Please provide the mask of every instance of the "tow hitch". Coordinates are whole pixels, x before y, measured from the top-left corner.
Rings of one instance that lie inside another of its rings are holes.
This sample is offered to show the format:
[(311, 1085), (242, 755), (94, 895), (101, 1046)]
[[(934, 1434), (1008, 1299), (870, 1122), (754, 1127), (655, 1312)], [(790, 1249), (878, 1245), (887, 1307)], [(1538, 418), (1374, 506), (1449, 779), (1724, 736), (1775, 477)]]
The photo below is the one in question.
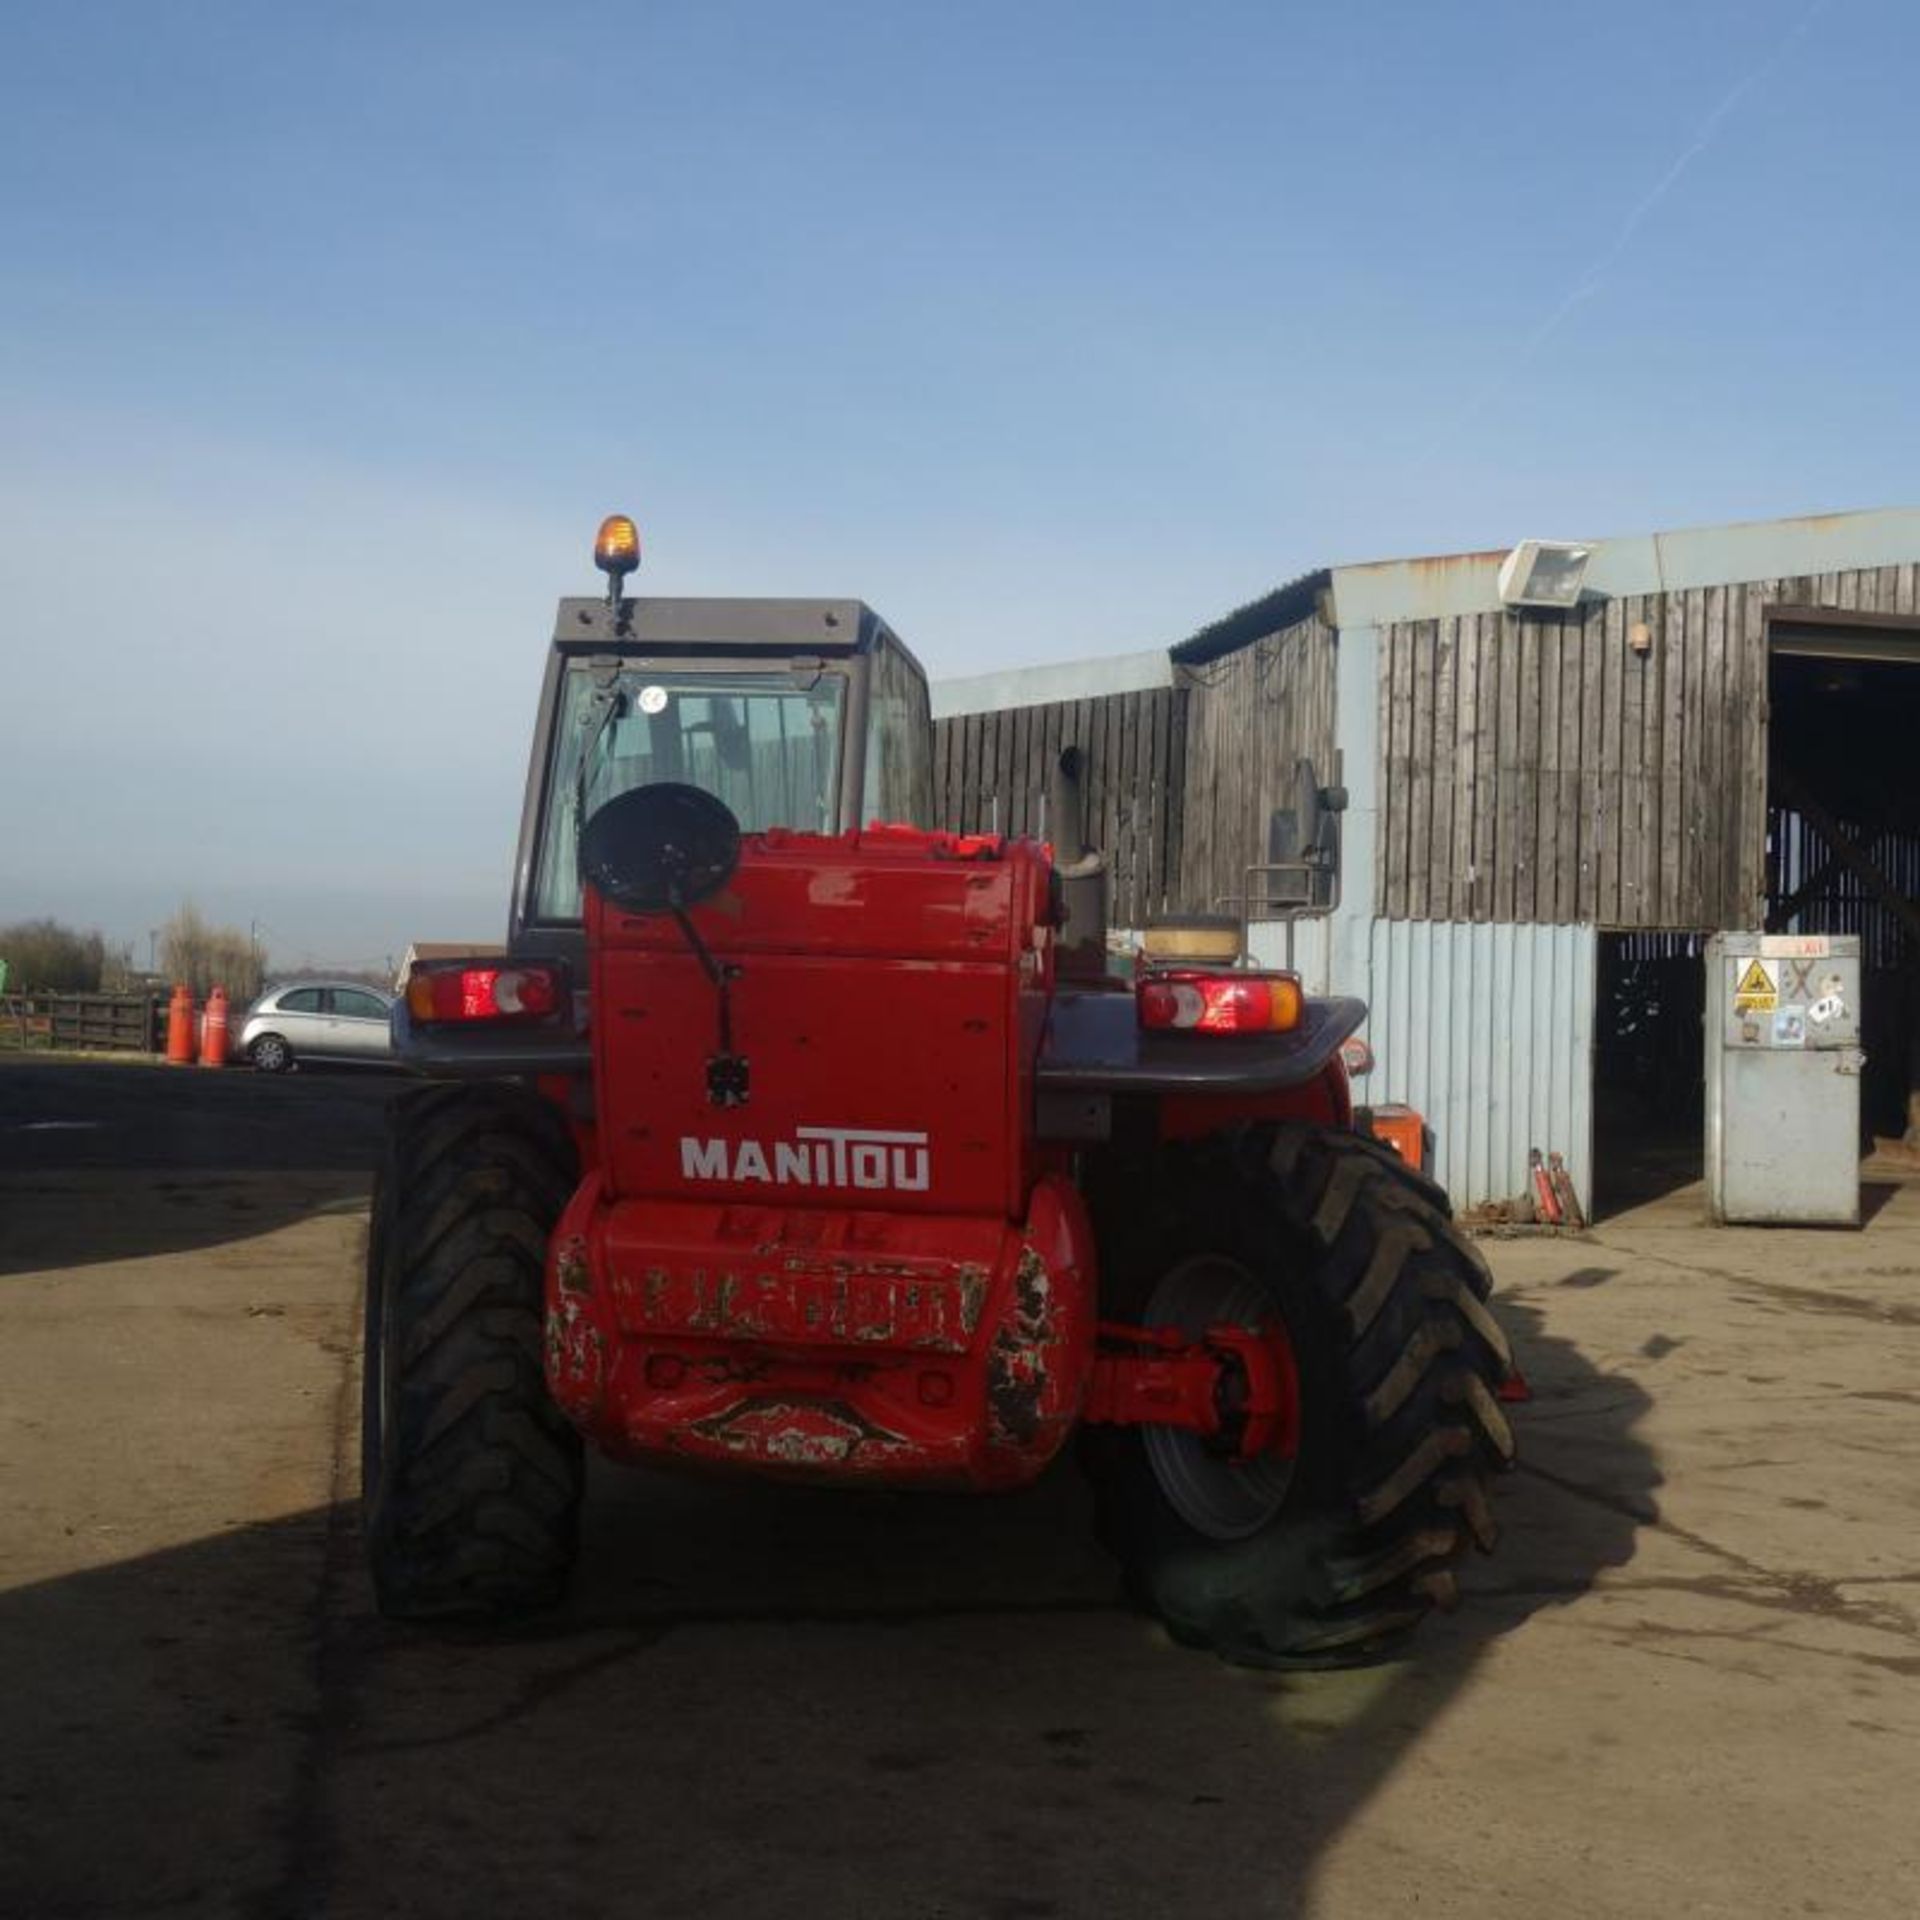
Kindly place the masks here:
[(1196, 1341), (1176, 1328), (1152, 1328), (1101, 1322), (1084, 1419), (1108, 1425), (1155, 1425), (1189, 1431), (1217, 1444), (1231, 1458), (1249, 1459), (1270, 1454), (1292, 1459), (1299, 1445), (1299, 1388), (1291, 1344), (1283, 1329), (1210, 1328)]

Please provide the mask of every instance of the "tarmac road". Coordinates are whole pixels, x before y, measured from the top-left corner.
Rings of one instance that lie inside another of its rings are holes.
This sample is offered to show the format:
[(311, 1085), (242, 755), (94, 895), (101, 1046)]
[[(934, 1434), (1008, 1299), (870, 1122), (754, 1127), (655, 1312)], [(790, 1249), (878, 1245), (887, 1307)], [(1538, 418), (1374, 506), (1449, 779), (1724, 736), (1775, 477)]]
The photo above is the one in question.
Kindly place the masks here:
[(993, 1502), (817, 1495), (603, 1472), (591, 1484), (579, 1591), (565, 1614), (520, 1637), (398, 1631), (372, 1615), (354, 1525), (359, 1281), (366, 1180), (391, 1080), (51, 1064), (0, 1067), (0, 1914), (836, 1916), (1446, 1915), (1910, 1915), (1920, 1851), (1920, 1487), (1913, 1470), (1920, 1391), (1920, 1190), (1894, 1189), (1862, 1235), (1712, 1233), (1684, 1194), (1579, 1239), (1495, 1243), (1501, 1302), (1539, 1396), (1522, 1417), (1528, 1466), (1503, 1489), (1508, 1542), (1411, 1660), (1360, 1674), (1278, 1678), (1181, 1651), (1122, 1607), (1071, 1470), (1022, 1497)]

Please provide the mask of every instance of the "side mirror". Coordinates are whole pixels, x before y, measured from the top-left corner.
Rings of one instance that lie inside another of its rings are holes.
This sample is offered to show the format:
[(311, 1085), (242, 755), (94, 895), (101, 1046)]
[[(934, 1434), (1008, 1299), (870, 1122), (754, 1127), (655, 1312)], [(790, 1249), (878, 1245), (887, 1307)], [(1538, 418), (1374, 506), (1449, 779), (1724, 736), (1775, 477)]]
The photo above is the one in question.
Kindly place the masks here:
[(1271, 908), (1311, 908), (1324, 903), (1338, 861), (1339, 835), (1335, 816), (1346, 810), (1349, 796), (1344, 786), (1322, 787), (1314, 762), (1302, 756), (1294, 765), (1292, 806), (1275, 809), (1268, 815), (1266, 901)]
[(1345, 786), (1322, 787), (1313, 760), (1303, 757), (1295, 762), (1295, 810), (1298, 827), (1299, 857), (1330, 870), (1336, 865), (1338, 834), (1334, 816), (1347, 810), (1349, 796)]
[(723, 802), (705, 790), (677, 783), (652, 783), (622, 793), (595, 812), (580, 836), (579, 863), (581, 879), (628, 912), (645, 913), (682, 910), (717, 892), (732, 876), (739, 857), (739, 822)]

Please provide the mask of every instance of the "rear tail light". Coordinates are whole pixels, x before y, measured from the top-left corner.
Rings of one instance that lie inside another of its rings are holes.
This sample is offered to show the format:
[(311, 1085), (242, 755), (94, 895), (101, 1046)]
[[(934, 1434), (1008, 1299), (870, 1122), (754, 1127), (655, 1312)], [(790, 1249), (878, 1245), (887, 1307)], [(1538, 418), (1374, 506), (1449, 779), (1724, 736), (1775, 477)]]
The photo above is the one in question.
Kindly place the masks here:
[(408, 978), (406, 998), (413, 1020), (425, 1023), (489, 1022), (534, 1023), (551, 1020), (567, 1006), (567, 980), (563, 967), (549, 963), (518, 966), (476, 965), (456, 963), (416, 966)]
[(1289, 973), (1208, 972), (1184, 969), (1157, 971), (1142, 978), (1136, 988), (1139, 1024), (1146, 1030), (1246, 1034), (1290, 1031), (1299, 1024), (1303, 1003), (1299, 978)]

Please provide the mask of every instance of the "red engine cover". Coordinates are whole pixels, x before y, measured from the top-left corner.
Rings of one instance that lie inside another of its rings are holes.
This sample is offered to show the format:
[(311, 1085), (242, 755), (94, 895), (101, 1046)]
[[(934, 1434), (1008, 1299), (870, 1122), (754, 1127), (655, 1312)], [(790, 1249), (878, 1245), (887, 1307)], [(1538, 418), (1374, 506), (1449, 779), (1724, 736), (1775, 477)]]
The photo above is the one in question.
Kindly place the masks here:
[(549, 1275), (547, 1367), (553, 1392), (579, 1426), (616, 1456), (668, 1455), (825, 1477), (1001, 1486), (1032, 1477), (1058, 1449), (1084, 1398), (1094, 1342), (1092, 1239), (1077, 1192), (1055, 1176), (1037, 1180), (1031, 1132), (1032, 1074), (1051, 986), (1046, 855), (1032, 845), (881, 828), (837, 838), (781, 833), (747, 836), (733, 883), (692, 915), (714, 956), (732, 967), (732, 1050), (748, 1061), (749, 1098), (739, 1107), (713, 1104), (706, 1065), (718, 1048), (717, 993), (670, 917), (629, 916), (590, 893), (587, 905), (601, 1170), (582, 1186), (555, 1237)]
[(740, 969), (731, 989), (733, 1050), (749, 1061), (750, 1095), (744, 1107), (716, 1108), (707, 1097), (706, 1062), (717, 1049), (717, 994), (670, 917), (626, 915), (590, 893), (587, 907), (599, 1133), (610, 1194), (879, 1205), (906, 1211), (1020, 1216), (1032, 1180), (1031, 1077), (1051, 986), (1046, 857), (1037, 846), (883, 828), (834, 838), (774, 832), (746, 837), (734, 882), (691, 915), (714, 954)]

